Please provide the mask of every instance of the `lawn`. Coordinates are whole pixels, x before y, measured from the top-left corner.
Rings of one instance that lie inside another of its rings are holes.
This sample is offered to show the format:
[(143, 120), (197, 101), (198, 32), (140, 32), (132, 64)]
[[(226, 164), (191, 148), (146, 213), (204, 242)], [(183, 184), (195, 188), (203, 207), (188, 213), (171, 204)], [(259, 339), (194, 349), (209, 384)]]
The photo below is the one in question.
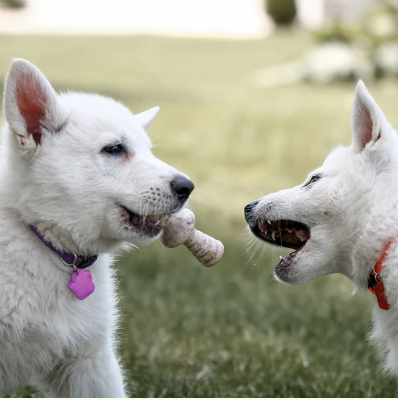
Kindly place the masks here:
[[(340, 276), (325, 277), (304, 287), (279, 286), (273, 279), (272, 272), (284, 250), (261, 246), (257, 252), (247, 251), (250, 237), (246, 234), (243, 206), (263, 194), (300, 184), (310, 170), (318, 166), (327, 153), (339, 143), (350, 144), (350, 112), (355, 83), (339, 84), (326, 87), (302, 84), (270, 89), (256, 88), (250, 76), (257, 69), (296, 58), (312, 44), (306, 35), (284, 33), (265, 40), (245, 41), (219, 41), (146, 37), (48, 37), (0, 36), (0, 78), (2, 82), (12, 57), (25, 57), (42, 69), (58, 90), (78, 90), (101, 93), (119, 99), (135, 113), (156, 105), (162, 109), (148, 133), (155, 143), (154, 154), (189, 175), (196, 185), (190, 205), (196, 214), (199, 228), (222, 240), (226, 247), (224, 259), (212, 269), (202, 268), (184, 248), (164, 249), (159, 242), (120, 256), (118, 266), (123, 316), (120, 351), (126, 368), (130, 392), (132, 397), (310, 397), (396, 397), (396, 382), (382, 375), (382, 362), (365, 338), (370, 328), (370, 294), (362, 293), (353, 297), (349, 281)], [(398, 81), (385, 80), (368, 86), (394, 126), (398, 126), (396, 108)], [(38, 396), (34, 391), (27, 389), (13, 395)]]

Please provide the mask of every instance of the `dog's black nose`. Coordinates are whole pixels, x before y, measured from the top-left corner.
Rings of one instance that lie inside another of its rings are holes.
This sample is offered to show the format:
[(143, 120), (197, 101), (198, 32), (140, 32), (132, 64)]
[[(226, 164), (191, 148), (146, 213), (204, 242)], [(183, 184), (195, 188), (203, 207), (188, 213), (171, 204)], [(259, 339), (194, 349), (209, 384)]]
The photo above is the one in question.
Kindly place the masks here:
[(171, 183), (171, 186), (173, 190), (177, 195), (178, 200), (182, 203), (187, 199), (194, 188), (194, 184), (187, 178), (183, 176), (176, 176)]
[(252, 202), (246, 205), (244, 209), (245, 217), (245, 218), (249, 223), (248, 218), (249, 220), (252, 216), (251, 212), (258, 203), (259, 202), (258, 200), (253, 202)]

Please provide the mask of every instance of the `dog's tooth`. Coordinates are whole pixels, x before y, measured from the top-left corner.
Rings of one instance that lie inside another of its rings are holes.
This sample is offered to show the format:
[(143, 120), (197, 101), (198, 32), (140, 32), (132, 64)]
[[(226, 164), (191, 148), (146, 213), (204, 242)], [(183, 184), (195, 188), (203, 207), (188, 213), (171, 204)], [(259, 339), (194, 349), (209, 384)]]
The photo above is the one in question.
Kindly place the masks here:
[(272, 238), (275, 242), (276, 231), (272, 231)]
[(280, 256), (280, 260), (284, 259), (282, 258), (284, 257)]
[(307, 231), (302, 230), (299, 230), (295, 231), (295, 233), (296, 237), (300, 239), (302, 242), (307, 240), (309, 239), (309, 235)]
[(271, 222), (268, 220), (267, 221), (267, 222), (270, 226)]

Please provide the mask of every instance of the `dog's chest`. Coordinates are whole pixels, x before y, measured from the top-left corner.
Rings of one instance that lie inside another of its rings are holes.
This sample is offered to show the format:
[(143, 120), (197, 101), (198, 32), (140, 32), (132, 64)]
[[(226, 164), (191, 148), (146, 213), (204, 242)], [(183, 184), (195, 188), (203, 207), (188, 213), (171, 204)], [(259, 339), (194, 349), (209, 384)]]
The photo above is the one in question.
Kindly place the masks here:
[[(62, 358), (66, 356), (78, 356), (80, 350), (102, 336), (107, 334), (112, 327), (112, 314), (113, 310), (112, 291), (113, 282), (107, 264), (107, 260), (100, 259), (90, 268), (96, 288), (93, 294), (84, 300), (78, 300), (73, 292), (69, 291), (68, 284), (70, 280), (71, 272), (60, 269), (54, 268), (54, 258), (40, 258), (41, 254), (36, 254), (40, 263), (33, 263), (23, 262), (7, 268), (0, 268), (0, 343), (2, 350), (0, 357), (1, 363), (18, 366), (24, 370), (27, 361), (34, 359), (35, 369), (48, 368)], [(18, 261), (24, 260), (23, 255)]]

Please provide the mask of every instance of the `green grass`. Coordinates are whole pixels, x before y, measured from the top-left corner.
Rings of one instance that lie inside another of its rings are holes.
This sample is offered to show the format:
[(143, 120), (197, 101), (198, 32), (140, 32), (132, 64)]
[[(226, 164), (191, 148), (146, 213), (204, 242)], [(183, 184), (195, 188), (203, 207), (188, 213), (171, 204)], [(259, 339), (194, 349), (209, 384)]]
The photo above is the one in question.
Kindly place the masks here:
[[(350, 283), (341, 276), (325, 277), (304, 287), (281, 287), (272, 280), (272, 270), (283, 250), (269, 248), (249, 259), (243, 214), (244, 205), (266, 193), (299, 184), (335, 145), (350, 143), (350, 111), (355, 84), (338, 84), (327, 87), (299, 84), (281, 88), (259, 89), (252, 85), (251, 74), (257, 69), (296, 58), (311, 45), (309, 38), (303, 35), (281, 34), (266, 40), (236, 42), (136, 37), (44, 37), (0, 36), (0, 77), (2, 81), (12, 57), (24, 57), (37, 64), (59, 90), (69, 89), (100, 92), (122, 100), (134, 113), (159, 104), (161, 112), (149, 132), (155, 143), (155, 155), (188, 174), (196, 185), (191, 205), (195, 210), (200, 228), (224, 241), (226, 250), (223, 260), (211, 269), (202, 268), (183, 248), (165, 249), (158, 243), (122, 256), (118, 267), (124, 319), (121, 329), (121, 350), (132, 396), (180, 397), (185, 396), (216, 397), (318, 396), (327, 397), (395, 397), (397, 384), (381, 374), (382, 364), (366, 340), (370, 325), (369, 295), (365, 293), (352, 297)], [(394, 126), (398, 126), (396, 107), (398, 82), (391, 80), (368, 86)], [(28, 396), (36, 393), (28, 390), (16, 394)]]

